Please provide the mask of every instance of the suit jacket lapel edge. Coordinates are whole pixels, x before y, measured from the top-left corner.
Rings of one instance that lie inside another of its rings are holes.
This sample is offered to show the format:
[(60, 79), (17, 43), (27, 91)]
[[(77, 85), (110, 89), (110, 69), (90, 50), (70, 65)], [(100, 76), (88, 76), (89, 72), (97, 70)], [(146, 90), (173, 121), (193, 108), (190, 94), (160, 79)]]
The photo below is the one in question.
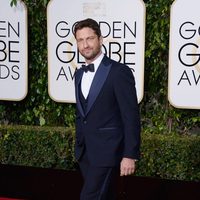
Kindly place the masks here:
[(81, 79), (83, 75), (83, 71), (81, 68), (79, 72), (77, 70), (77, 76), (75, 77), (77, 77), (75, 86), (76, 88), (76, 97), (77, 103), (76, 101), (77, 105), (77, 106), (79, 110), (83, 117), (85, 115), (80, 101), (79, 90), (79, 86), (81, 83)]
[(105, 56), (102, 61), (96, 73), (90, 89), (88, 97), (88, 104), (86, 112), (86, 116), (87, 115), (95, 101), (103, 86), (105, 81), (106, 81), (108, 75), (112, 64), (109, 59)]

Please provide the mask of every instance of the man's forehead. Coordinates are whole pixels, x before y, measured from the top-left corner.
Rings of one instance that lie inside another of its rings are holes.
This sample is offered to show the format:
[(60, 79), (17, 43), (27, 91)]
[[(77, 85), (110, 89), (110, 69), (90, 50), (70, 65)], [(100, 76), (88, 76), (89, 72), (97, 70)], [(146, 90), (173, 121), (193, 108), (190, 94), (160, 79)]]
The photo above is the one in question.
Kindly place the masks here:
[(87, 27), (77, 30), (76, 35), (78, 37), (87, 37), (85, 36), (89, 37), (96, 36), (96, 34), (94, 30), (88, 27)]
[(78, 29), (77, 32), (90, 32), (95, 33), (95, 32), (92, 28), (88, 27), (83, 27), (82, 29)]

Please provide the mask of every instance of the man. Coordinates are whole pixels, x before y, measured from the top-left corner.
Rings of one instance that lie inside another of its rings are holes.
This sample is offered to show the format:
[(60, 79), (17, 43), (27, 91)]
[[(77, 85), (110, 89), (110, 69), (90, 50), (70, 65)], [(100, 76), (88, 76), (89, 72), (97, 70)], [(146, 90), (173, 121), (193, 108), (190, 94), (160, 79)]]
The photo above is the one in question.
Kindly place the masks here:
[(98, 23), (92, 19), (86, 19), (76, 23), (74, 29), (74, 33), (79, 51), (84, 58), (87, 66), (83, 66), (77, 70), (75, 77), (75, 85), (77, 106), (76, 117), (76, 133), (75, 156), (79, 163), (84, 180), (84, 187), (83, 185), (80, 200), (110, 200), (115, 199), (116, 191), (112, 191), (115, 181), (116, 173), (125, 176), (134, 173), (135, 169), (135, 161), (139, 158), (140, 136), (140, 120), (139, 111), (135, 87), (135, 82), (131, 71), (127, 66), (110, 59), (105, 55), (101, 51), (103, 40)]

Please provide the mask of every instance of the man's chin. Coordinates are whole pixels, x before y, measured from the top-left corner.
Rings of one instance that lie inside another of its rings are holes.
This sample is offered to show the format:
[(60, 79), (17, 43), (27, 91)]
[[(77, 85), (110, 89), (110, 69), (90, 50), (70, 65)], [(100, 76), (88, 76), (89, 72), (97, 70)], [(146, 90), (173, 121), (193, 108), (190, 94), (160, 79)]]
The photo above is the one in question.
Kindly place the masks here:
[(93, 55), (84, 55), (85, 59), (90, 60), (92, 60), (96, 57)]
[(89, 54), (85, 53), (81, 55), (87, 60), (94, 60), (96, 58), (99, 53), (94, 53), (96, 54), (93, 53), (91, 54), (87, 53)]

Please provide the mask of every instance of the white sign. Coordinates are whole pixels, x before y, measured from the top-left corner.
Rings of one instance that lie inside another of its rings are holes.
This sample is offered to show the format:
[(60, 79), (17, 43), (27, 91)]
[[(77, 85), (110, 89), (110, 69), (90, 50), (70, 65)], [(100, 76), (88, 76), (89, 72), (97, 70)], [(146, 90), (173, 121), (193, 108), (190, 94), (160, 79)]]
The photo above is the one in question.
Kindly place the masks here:
[(72, 32), (74, 24), (78, 21), (88, 18), (93, 18), (99, 23), (104, 39), (103, 51), (108, 57), (125, 64), (129, 66), (132, 70), (136, 80), (136, 86), (139, 103), (143, 99), (144, 77), (144, 54), (145, 32), (145, 6), (143, 0), (105, 0), (97, 1), (95, 0), (91, 1), (81, 0), (77, 1), (65, 0), (51, 0), (48, 5), (47, 11), (48, 37), (48, 88), (50, 97), (54, 100), (60, 102), (75, 102), (74, 81), (75, 68), (85, 61), (77, 50), (76, 42)]
[(10, 7), (10, 1), (6, 0), (0, 0), (0, 100), (9, 100), (18, 101), (24, 99), (27, 93), (28, 72), (27, 55), (27, 11), (26, 7), (22, 1), (17, 1), (17, 6)]
[(200, 0), (177, 0), (172, 4), (171, 11), (170, 34), (170, 41), (169, 64), (169, 72), (168, 93), (168, 97), (170, 102), (173, 106), (178, 108), (199, 109), (200, 107), (200, 19), (200, 14), (199, 10), (200, 6)]

